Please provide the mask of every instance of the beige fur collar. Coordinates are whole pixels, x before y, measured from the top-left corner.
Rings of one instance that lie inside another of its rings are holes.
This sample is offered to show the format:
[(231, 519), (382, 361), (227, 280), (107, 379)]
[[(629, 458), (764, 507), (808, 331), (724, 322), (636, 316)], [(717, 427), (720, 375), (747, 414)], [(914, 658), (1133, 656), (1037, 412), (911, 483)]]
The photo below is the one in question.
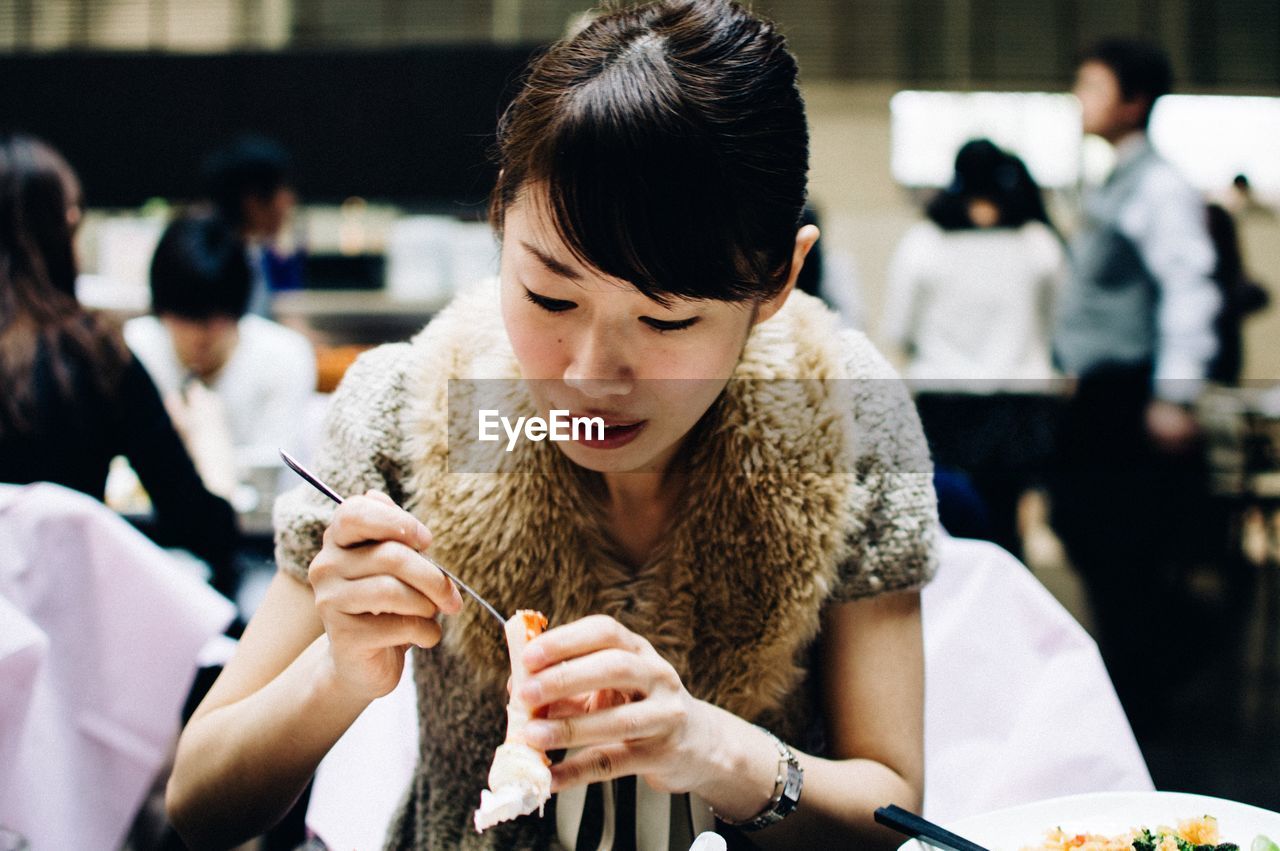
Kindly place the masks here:
[[(513, 473), (449, 473), (448, 443), (449, 378), (513, 379), (519, 374), (502, 325), (495, 286), (491, 285), (457, 300), (415, 339), (406, 427), (414, 473), (407, 485), (410, 507), (435, 533), (432, 553), (504, 612), (533, 607), (546, 613), (554, 626), (594, 613), (608, 613), (647, 639), (678, 669), (691, 693), (751, 720), (776, 707), (804, 676), (800, 654), (818, 632), (820, 608), (848, 554), (860, 489), (853, 472), (853, 404), (840, 392), (849, 382), (783, 379), (849, 379), (833, 315), (816, 300), (796, 292), (778, 315), (754, 328), (733, 380), (703, 423), (706, 437), (689, 457), (690, 483), (678, 521), (650, 563), (635, 571), (618, 559), (601, 531), (588, 474), (573, 466), (553, 444), (522, 442), (507, 458)], [(500, 698), (509, 664), (497, 625), (477, 606), (468, 605), (445, 625), (444, 651), (463, 657), (487, 692)], [(504, 383), (502, 411), (532, 413), (532, 405), (517, 381)]]

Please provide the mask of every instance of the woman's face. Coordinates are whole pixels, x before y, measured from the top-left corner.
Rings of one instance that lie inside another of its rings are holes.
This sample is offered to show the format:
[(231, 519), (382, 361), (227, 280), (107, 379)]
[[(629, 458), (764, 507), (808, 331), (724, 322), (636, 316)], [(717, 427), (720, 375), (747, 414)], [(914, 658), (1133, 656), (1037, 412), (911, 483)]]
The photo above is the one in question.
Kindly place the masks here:
[(967, 209), (968, 216), (976, 228), (991, 228), (996, 226), (999, 222), (1001, 214), (998, 206), (990, 200), (985, 198), (973, 198), (968, 202)]
[(574, 463), (599, 472), (663, 472), (685, 437), (719, 395), (738, 362), (752, 324), (780, 308), (787, 291), (771, 302), (738, 304), (706, 300), (675, 300), (663, 308), (628, 284), (580, 263), (560, 238), (540, 205), (524, 198), (506, 209), (501, 262), (501, 298), (504, 323), (517, 359), (543, 417), (552, 409), (569, 410), (572, 416), (602, 416), (606, 425), (604, 441), (562, 441), (556, 444)]

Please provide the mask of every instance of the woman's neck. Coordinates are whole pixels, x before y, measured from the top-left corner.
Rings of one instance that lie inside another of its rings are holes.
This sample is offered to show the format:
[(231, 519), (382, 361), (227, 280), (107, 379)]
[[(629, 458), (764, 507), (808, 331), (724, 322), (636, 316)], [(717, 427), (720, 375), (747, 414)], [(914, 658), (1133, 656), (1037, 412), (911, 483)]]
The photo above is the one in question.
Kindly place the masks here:
[(651, 561), (653, 554), (669, 531), (674, 510), (675, 499), (673, 491), (662, 473), (626, 473), (605, 476), (606, 499), (603, 509), (609, 536), (627, 562), (637, 569)]
[(642, 508), (672, 501), (673, 495), (678, 493), (683, 481), (682, 471), (685, 466), (685, 447), (690, 442), (691, 434), (669, 447), (639, 470), (621, 472), (605, 472), (600, 474), (604, 489), (604, 504), (611, 512), (618, 508)]
[(667, 473), (663, 472), (642, 472), (612, 473), (603, 475), (606, 494), (606, 504), (611, 512), (661, 504), (664, 500), (665, 485)]
[(602, 474), (604, 513), (611, 537), (636, 567), (648, 562), (654, 550), (668, 532), (685, 479), (682, 465), (678, 463), (679, 453), (674, 452), (655, 470)]

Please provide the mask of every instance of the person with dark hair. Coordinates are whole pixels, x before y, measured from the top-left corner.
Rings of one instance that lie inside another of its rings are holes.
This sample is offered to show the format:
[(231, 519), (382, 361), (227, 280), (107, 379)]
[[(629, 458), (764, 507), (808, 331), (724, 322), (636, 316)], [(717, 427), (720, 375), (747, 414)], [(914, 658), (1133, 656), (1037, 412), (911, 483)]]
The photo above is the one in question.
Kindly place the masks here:
[(271, 295), (272, 290), (288, 288), (271, 270), (288, 264), (276, 255), (274, 246), (298, 201), (293, 184), (291, 160), (286, 150), (274, 140), (254, 135), (244, 135), (210, 155), (203, 167), (203, 175), (209, 197), (218, 213), (243, 239), (253, 276), (251, 294), (247, 310), (256, 315), (270, 317)]
[[(1023, 493), (1042, 482), (1051, 449), (1052, 404), (1047, 395), (1053, 374), (1050, 355), (1051, 311), (1065, 271), (1064, 246), (1049, 221), (1040, 190), (1022, 161), (984, 138), (967, 142), (956, 155), (954, 179), (927, 204), (927, 220), (912, 227), (901, 241), (891, 263), (882, 329), (883, 339), (908, 354), (907, 377), (912, 383), (925, 433), (938, 468), (964, 471), (985, 506), (989, 525), (984, 535), (1016, 555), (1022, 553), (1017, 508)], [(939, 505), (946, 526), (948, 505)]]
[(1217, 346), (1213, 324), (1221, 302), (1213, 277), (1214, 252), (1206, 230), (1202, 197), (1153, 149), (1145, 131), (1155, 102), (1171, 88), (1169, 61), (1153, 46), (1139, 42), (1112, 39), (1084, 55), (1073, 89), (1081, 104), (1084, 133), (1098, 135), (1115, 147), (1116, 165), (1104, 184), (1085, 196), (1081, 227), (1071, 243), (1072, 273), (1059, 305), (1054, 342), (1058, 362), (1078, 382), (1062, 427), (1060, 473), (1053, 491), (1053, 524), (1086, 584), (1099, 629), (1099, 644), (1129, 715), (1141, 735), (1159, 712), (1159, 697), (1150, 688), (1176, 660), (1167, 640), (1132, 615), (1137, 610), (1162, 611), (1178, 557), (1201, 548), (1194, 539), (1207, 483), (1196, 422), (1191, 409), (1207, 378)]
[[(667, 0), (604, 14), (540, 56), (498, 126), (499, 175), (490, 211), (502, 248), (499, 280), (460, 295), (414, 340), (362, 355), (335, 393), (316, 473), (346, 498), (337, 508), (305, 485), (276, 503), (278, 573), (231, 663), (183, 733), (167, 800), (174, 822), (193, 845), (232, 844), (268, 825), (302, 789), (321, 758), (366, 706), (398, 683), (411, 644), (421, 717), (420, 764), (386, 839), (389, 848), (598, 848), (603, 834), (628, 847), (688, 848), (695, 832), (717, 828), (738, 845), (893, 848), (899, 840), (874, 822), (873, 810), (888, 799), (918, 808), (922, 793), (923, 664), (918, 590), (934, 570), (936, 517), (927, 451), (910, 399), (874, 348), (817, 300), (792, 290), (818, 229), (799, 224), (806, 193), (808, 134), (795, 61), (776, 27), (729, 0)], [(511, 665), (524, 666), (518, 699), (533, 710), (517, 744), (550, 753), (548, 807), (477, 833), (472, 818), (505, 730)], [(596, 431), (566, 440), (517, 440), (490, 456), (469, 404), (492, 397), (504, 416), (543, 417), (558, 410), (597, 418)], [(537, 608), (552, 625), (509, 660), (499, 626), (418, 553), (426, 549), (504, 613)]]
[(1222, 304), (1214, 326), (1217, 337), (1218, 349), (1209, 369), (1209, 379), (1217, 383), (1232, 386), (1239, 384), (1244, 365), (1244, 343), (1243, 326), (1246, 318), (1266, 308), (1270, 302), (1270, 295), (1263, 285), (1250, 278), (1245, 268), (1235, 219), (1225, 207), (1212, 202), (1206, 208), (1208, 230), (1215, 249), (1214, 280), (1219, 288)]
[[(153, 257), (150, 273), (152, 315), (131, 320), (125, 326), (126, 341), (151, 374), (199, 462), (207, 483), (217, 490), (234, 486), (240, 469), (279, 464), (278, 447), (295, 443), (298, 416), (316, 385), (315, 355), (309, 341), (300, 333), (246, 312), (252, 277), (240, 237), (218, 216), (190, 215), (176, 219), (166, 228)], [(208, 447), (210, 451), (195, 451), (195, 446)]]
[(74, 293), (77, 267), (72, 238), (81, 213), (80, 185), (68, 163), (47, 144), (23, 135), (0, 135), (0, 481), (8, 483), (54, 482), (103, 500), (110, 461), (120, 454), (128, 459), (149, 494), (155, 514), (154, 536), (164, 545), (186, 547), (214, 567), (214, 584), (226, 594), (232, 587), (231, 558), (239, 535), (231, 506), (205, 489), (147, 373), (127, 348), (117, 328), (79, 304)]
[(1136, 39), (1112, 38), (1100, 41), (1082, 55), (1079, 64), (1074, 92), (1084, 107), (1084, 130), (1101, 136), (1114, 144), (1135, 132), (1143, 132), (1147, 129), (1154, 106), (1158, 99), (1171, 91), (1173, 82), (1172, 69), (1167, 56), (1154, 44)]
[(927, 206), (926, 215), (937, 227), (947, 231), (955, 231), (991, 228), (1017, 229), (1031, 222), (1038, 222), (1053, 231), (1039, 187), (1022, 160), (986, 139), (974, 139), (964, 144), (956, 154), (955, 173), (951, 184), (935, 195)]
[(273, 237), (284, 224), (292, 205), (291, 161), (287, 152), (276, 142), (259, 136), (242, 136), (210, 156), (204, 167), (204, 175), (210, 197), (220, 215), (234, 227), (247, 235), (264, 238)]

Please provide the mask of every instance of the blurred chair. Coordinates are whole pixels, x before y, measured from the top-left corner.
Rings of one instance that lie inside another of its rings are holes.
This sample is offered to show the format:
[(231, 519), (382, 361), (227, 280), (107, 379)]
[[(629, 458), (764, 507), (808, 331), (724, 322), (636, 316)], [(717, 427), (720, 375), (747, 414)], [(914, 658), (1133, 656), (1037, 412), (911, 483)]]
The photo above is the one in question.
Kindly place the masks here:
[[(1225, 551), (1217, 554), (1217, 577), (1227, 604), (1223, 613), (1231, 646), (1245, 650), (1230, 662), (1223, 673), (1247, 681), (1226, 686), (1255, 691), (1256, 700), (1239, 702), (1232, 723), (1245, 723), (1251, 702), (1265, 725), (1280, 717), (1280, 383), (1267, 388), (1210, 386), (1198, 401), (1196, 415), (1206, 439), (1215, 514)], [(1257, 662), (1250, 660), (1253, 624), (1258, 623)]]
[(231, 621), (235, 608), (172, 556), (157, 547), (102, 504), (82, 494), (49, 483), (0, 488), (0, 648), (20, 648), (16, 654), (0, 649), (0, 666), (5, 684), (0, 690), (0, 822), (27, 836), (35, 849), (119, 849), (135, 813), (171, 751), (201, 649)]
[[(1040, 799), (1082, 792), (1152, 790), (1150, 776), (1092, 639), (1019, 561), (992, 543), (943, 537), (938, 574), (923, 593), (926, 694), (925, 719), (926, 781), (924, 814), (935, 821), (944, 821)], [(400, 684), (391, 694), (373, 703), (326, 756), (316, 774), (308, 817), (309, 828), (331, 848), (372, 848), (381, 846), (389, 820), (412, 778), (418, 750), (416, 698), (409, 664)]]

